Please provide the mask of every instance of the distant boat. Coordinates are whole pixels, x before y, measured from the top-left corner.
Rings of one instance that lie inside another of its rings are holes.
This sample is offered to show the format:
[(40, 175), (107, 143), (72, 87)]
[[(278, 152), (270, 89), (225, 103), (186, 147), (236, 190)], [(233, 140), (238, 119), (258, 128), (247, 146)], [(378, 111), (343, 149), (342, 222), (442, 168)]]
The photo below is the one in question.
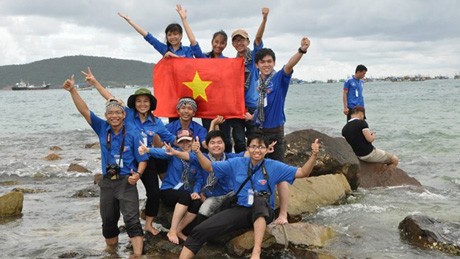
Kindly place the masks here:
[(21, 80), (18, 84), (17, 82), (16, 85), (12, 87), (12, 90), (44, 90), (49, 89), (50, 85), (51, 84), (46, 84), (44, 81), (43, 84), (40, 86), (36, 86), (32, 84), (32, 85)]

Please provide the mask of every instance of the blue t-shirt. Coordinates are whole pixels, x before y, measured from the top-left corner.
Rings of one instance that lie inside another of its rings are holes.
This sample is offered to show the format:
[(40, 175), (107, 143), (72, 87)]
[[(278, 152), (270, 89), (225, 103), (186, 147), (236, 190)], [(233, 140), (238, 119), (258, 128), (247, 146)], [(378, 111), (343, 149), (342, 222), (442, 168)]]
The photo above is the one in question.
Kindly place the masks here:
[[(213, 187), (205, 189), (205, 193), (206, 197), (219, 196), (224, 195), (228, 193), (233, 190), (232, 181), (231, 177), (230, 176), (226, 176), (221, 178), (217, 178), (217, 181)], [(201, 168), (201, 167), (195, 153), (191, 152), (190, 155), (190, 163)], [(243, 157), (245, 152), (241, 152), (236, 154), (234, 153), (225, 153), (226, 157), (226, 159), (230, 159), (236, 157)], [(209, 177), (211, 177), (211, 174), (206, 172), (202, 169), (201, 169), (203, 176), (204, 180), (203, 187), (206, 187), (206, 184)], [(209, 154), (204, 154), (208, 159), (209, 159)]]
[[(298, 168), (283, 163), (272, 159), (264, 159), (264, 163), (268, 177), (268, 185), (263, 173), (261, 163), (260, 163), (253, 168), (250, 164), (250, 172), (255, 171), (251, 178), (251, 180), (247, 182), (238, 195), (238, 199), (237, 204), (246, 207), (252, 207), (248, 203), (248, 197), (249, 189), (255, 188), (253, 190), (258, 192), (265, 191), (269, 192), (271, 189), (270, 204), (274, 210), (274, 193), (276, 190), (276, 184), (286, 181), (292, 184), (295, 179), (295, 175)], [(236, 193), (243, 182), (244, 182), (248, 175), (248, 166), (250, 163), (250, 157), (237, 157), (220, 162), (212, 162), (212, 168), (215, 175), (218, 179), (228, 176), (232, 178), (233, 191)]]
[(249, 72), (249, 84), (247, 90), (245, 90), (245, 104), (246, 108), (254, 109), (257, 108), (258, 99), (259, 95), (257, 91), (257, 87), (258, 85), (257, 81), (259, 72), (256, 66), (255, 60), (255, 56), (258, 51), (264, 47), (263, 42), (262, 42), (258, 45), (254, 44), (251, 60), (249, 62), (245, 62), (245, 67)]
[[(123, 150), (121, 156), (121, 161), (116, 161), (115, 156), (120, 156), (120, 149), (123, 138), (123, 130), (115, 135), (111, 130), (111, 126), (104, 120), (97, 116), (91, 111), (90, 115), (91, 117), (91, 121), (90, 125), (99, 137), (100, 148), (101, 152), (101, 162), (103, 175), (106, 175), (106, 166), (110, 164), (120, 164), (120, 175), (129, 175), (132, 169), (137, 172), (138, 168), (138, 162), (149, 160), (147, 155), (140, 155), (138, 151), (140, 136), (131, 130), (126, 130)], [(110, 131), (111, 136), (110, 139), (110, 152), (107, 148), (107, 136)]]
[(125, 107), (126, 116), (125, 121), (126, 126), (127, 125), (128, 129), (132, 128), (137, 130), (141, 135), (144, 134), (147, 136), (147, 146), (152, 146), (153, 138), (155, 134), (159, 135), (162, 141), (169, 143), (173, 143), (175, 140), (175, 136), (171, 132), (167, 130), (163, 123), (159, 118), (149, 115), (144, 123), (141, 122), (138, 114), (135, 109), (132, 109), (128, 107)]
[(344, 86), (343, 88), (348, 90), (347, 95), (347, 104), (348, 108), (352, 109), (357, 106), (361, 106), (364, 107), (363, 86), (364, 81), (360, 79), (355, 79), (354, 76), (345, 81)]
[(160, 41), (151, 34), (149, 33), (143, 38), (152, 45), (161, 55), (163, 55), (168, 51), (169, 51), (181, 57), (193, 58), (194, 57), (194, 53), (198, 53), (201, 51), (200, 47), (198, 43), (194, 46), (189, 46), (191, 47), (181, 45), (178, 50), (174, 51), (174, 49), (166, 44)]
[[(286, 117), (284, 112), (285, 102), (290, 83), (291, 78), (292, 74), (285, 74), (284, 67), (280, 71), (276, 72), (267, 86), (266, 100), (264, 110), (265, 119), (262, 126), (264, 128), (275, 128), (284, 125), (286, 121)], [(253, 118), (257, 118), (258, 111), (256, 111)], [(257, 84), (259, 83), (257, 80)]]
[(164, 149), (158, 148), (150, 148), (150, 152), (149, 155), (156, 158), (168, 160), (168, 166), (165, 178), (163, 179), (160, 190), (176, 189), (181, 190), (185, 190), (191, 193), (200, 193), (204, 183), (205, 179), (200, 167), (190, 163), (189, 178), (189, 183), (190, 185), (188, 189), (183, 188), (186, 186), (182, 185), (177, 189), (179, 183), (181, 183), (181, 179), (183, 170), (183, 161), (177, 157), (168, 155)]
[[(202, 143), (206, 138), (207, 132), (205, 128), (193, 120), (190, 124), (189, 128), (193, 133), (194, 140), (197, 135), (199, 138), (200, 143)], [(167, 130), (173, 134), (176, 134), (178, 130), (182, 129), (181, 126), (180, 119), (174, 121), (169, 123), (165, 126)]]

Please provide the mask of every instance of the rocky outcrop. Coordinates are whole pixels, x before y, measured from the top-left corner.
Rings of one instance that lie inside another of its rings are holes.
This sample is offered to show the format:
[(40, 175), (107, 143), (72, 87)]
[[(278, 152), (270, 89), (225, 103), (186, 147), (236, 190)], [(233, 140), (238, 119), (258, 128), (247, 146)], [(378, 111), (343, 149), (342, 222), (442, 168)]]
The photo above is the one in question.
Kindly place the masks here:
[(411, 185), (419, 187), (423, 187), (420, 182), (414, 178), (409, 176), (406, 172), (398, 168), (396, 168), (383, 164), (373, 163), (369, 163), (360, 161), (359, 186), (363, 188), (381, 187), (396, 186), (407, 185)]
[(454, 223), (448, 223), (442, 222), (424, 215), (409, 215), (399, 224), (399, 228), (401, 237), (413, 245), (422, 248), (437, 250), (454, 255), (460, 255), (460, 224)]
[(91, 171), (84, 167), (78, 164), (72, 163), (71, 163), (68, 168), (67, 171), (70, 172), (74, 172), (87, 173), (91, 173)]
[[(281, 225), (269, 224), (267, 228), (262, 245), (263, 248), (271, 248), (276, 249), (292, 247), (315, 248), (323, 247), (327, 241), (334, 237), (335, 235), (334, 231), (328, 227), (320, 226), (300, 222), (291, 224)], [(251, 251), (253, 247), (254, 232), (251, 230), (232, 239), (227, 245), (228, 252), (233, 255), (240, 256)]]
[(63, 151), (61, 150), (63, 149), (58, 146), (51, 146), (50, 149), (52, 151)]
[(344, 175), (353, 190), (357, 189), (359, 185), (358, 178), (359, 166), (359, 162), (348, 143), (346, 142), (344, 138), (333, 138), (323, 133), (310, 129), (293, 132), (285, 136), (285, 162), (291, 165), (298, 166), (303, 166), (310, 156), (311, 152), (311, 143), (313, 143), (315, 139), (319, 139), (321, 144), (320, 153), (318, 157), (317, 162), (310, 176), (316, 176), (330, 174), (335, 174), (339, 173)]
[(374, 163), (367, 163), (358, 160), (352, 149), (345, 139), (341, 137), (333, 138), (317, 131), (310, 129), (293, 132), (285, 136), (285, 162), (295, 166), (302, 166), (309, 157), (311, 150), (310, 144), (316, 139), (319, 139), (321, 143), (321, 150), (311, 176), (315, 176), (329, 174), (344, 174), (353, 191), (359, 187), (364, 188), (393, 186), (408, 185), (421, 186), (420, 182), (410, 176), (404, 171), (398, 168), (394, 169), (386, 165)]
[(13, 216), (18, 216), (22, 215), (22, 211), (24, 198), (24, 194), (21, 192), (12, 191), (12, 192), (6, 194), (2, 196), (0, 196), (0, 217)]
[(45, 157), (44, 156), (44, 160), (50, 161), (59, 160), (61, 159), (60, 155), (53, 153), (50, 154)]
[(88, 149), (99, 149), (100, 147), (100, 143), (98, 142), (93, 143), (85, 144), (85, 148)]
[(316, 212), (317, 208), (321, 206), (340, 204), (344, 202), (349, 194), (352, 192), (351, 188), (347, 180), (343, 174), (332, 174), (330, 175), (324, 175), (316, 177), (311, 177), (295, 180), (293, 185), (289, 185), (290, 193), (288, 207), (288, 211), (291, 217), (298, 218), (303, 214)]

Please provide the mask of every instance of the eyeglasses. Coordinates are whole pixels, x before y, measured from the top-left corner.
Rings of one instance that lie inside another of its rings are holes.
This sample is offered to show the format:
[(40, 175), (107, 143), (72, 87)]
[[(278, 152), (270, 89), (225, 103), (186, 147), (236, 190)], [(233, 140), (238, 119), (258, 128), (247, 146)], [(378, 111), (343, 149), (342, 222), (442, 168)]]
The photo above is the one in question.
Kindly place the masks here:
[(268, 148), (265, 146), (260, 146), (252, 145), (247, 147), (249, 148), (249, 149), (254, 151), (254, 150), (258, 149), (259, 150), (264, 151)]

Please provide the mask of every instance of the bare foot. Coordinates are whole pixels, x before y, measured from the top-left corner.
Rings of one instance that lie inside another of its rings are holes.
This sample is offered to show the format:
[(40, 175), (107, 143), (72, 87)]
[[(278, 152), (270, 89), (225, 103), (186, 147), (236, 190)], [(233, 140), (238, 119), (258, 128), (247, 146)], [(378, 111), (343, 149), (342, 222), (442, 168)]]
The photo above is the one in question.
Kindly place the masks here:
[(145, 226), (145, 229), (143, 229), (147, 232), (151, 232), (150, 233), (155, 236), (159, 234), (160, 232), (160, 230), (158, 230), (155, 228), (151, 226), (149, 227), (150, 226)]
[(179, 239), (177, 235), (177, 232), (176, 231), (172, 231), (170, 230), (167, 234), (167, 236), (170, 242), (174, 243), (175, 244), (179, 244)]
[(177, 234), (178, 238), (184, 241), (186, 241), (187, 238), (188, 237), (181, 232), (178, 232)]
[(275, 223), (275, 224), (279, 225), (283, 225), (288, 223), (287, 217), (285, 216), (281, 216), (281, 215), (274, 221)]

